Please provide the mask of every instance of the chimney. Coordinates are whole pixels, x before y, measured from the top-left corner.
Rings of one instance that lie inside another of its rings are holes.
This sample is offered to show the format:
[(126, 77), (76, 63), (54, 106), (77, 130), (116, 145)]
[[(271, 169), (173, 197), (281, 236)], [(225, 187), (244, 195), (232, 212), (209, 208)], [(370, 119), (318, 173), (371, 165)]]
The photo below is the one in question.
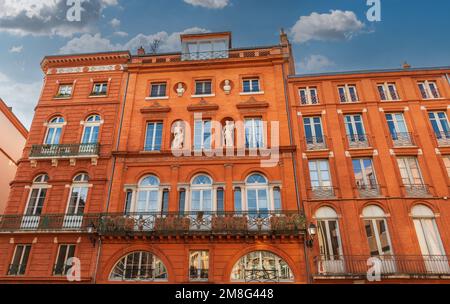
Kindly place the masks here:
[(405, 61), (402, 66), (403, 68), (403, 69), (407, 70), (405, 69), (410, 69), (411, 67), (410, 63), (409, 65), (407, 61)]
[(142, 45), (137, 51), (137, 55), (140, 56), (147, 54), (145, 52), (145, 50)]

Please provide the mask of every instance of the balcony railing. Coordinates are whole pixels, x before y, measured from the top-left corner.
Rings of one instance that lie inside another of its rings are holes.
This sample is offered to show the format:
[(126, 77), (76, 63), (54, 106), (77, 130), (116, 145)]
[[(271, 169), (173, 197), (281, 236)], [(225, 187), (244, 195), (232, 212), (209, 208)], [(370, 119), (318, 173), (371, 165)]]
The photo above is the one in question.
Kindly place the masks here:
[(439, 133), (435, 133), (435, 136), (440, 147), (445, 147), (450, 146), (450, 132), (441, 132)]
[(30, 154), (30, 158), (61, 158), (84, 157), (93, 157), (99, 155), (99, 147), (100, 147), (98, 143), (91, 143), (89, 144), (75, 144), (53, 145), (33, 145)]
[(414, 142), (412, 133), (393, 133), (395, 134), (391, 134), (392, 142), (393, 140), (394, 147), (406, 147), (415, 146), (415, 142)]
[[(396, 256), (390, 255), (371, 258), (368, 256), (320, 256), (315, 258), (316, 267), (315, 272), (315, 277), (366, 277), (369, 269), (379, 270), (379, 274), (383, 277), (390, 276), (409, 276), (416, 277), (439, 276), (446, 276), (450, 275), (449, 256)], [(378, 262), (368, 263), (370, 258)], [(368, 264), (373, 265), (368, 267)]]
[(376, 184), (367, 185), (363, 184), (357, 184), (357, 189), (359, 193), (360, 197), (365, 198), (369, 198), (378, 197), (381, 195), (380, 186)]
[(223, 50), (221, 51), (213, 51), (197, 52), (183, 53), (181, 59), (182, 61), (195, 60), (203, 60), (220, 59), (224, 59), (229, 58), (229, 51), (227, 50)]
[(419, 197), (417, 198), (424, 197), (428, 197), (431, 195), (428, 186), (424, 184), (405, 184), (404, 187), (405, 187), (406, 195), (409, 197)]
[(283, 212), (196, 212), (174, 213), (147, 213), (121, 214), (113, 214), (103, 215), (100, 220), (99, 233), (102, 235), (132, 235), (136, 234), (167, 235), (195, 235), (199, 234), (216, 235), (243, 234), (297, 234), (304, 233), (305, 229), (305, 216), (296, 212)]
[(334, 187), (330, 186), (320, 186), (316, 187), (312, 187), (311, 190), (311, 198), (314, 199), (318, 200), (319, 199), (330, 199), (335, 198), (335, 194)]
[(322, 136), (318, 137), (305, 137), (305, 140), (307, 148), (308, 151), (325, 150), (327, 149), (327, 145), (326, 138), (325, 136)]
[(0, 232), (27, 232), (31, 231), (36, 232), (59, 231), (73, 231), (94, 232), (95, 228), (99, 225), (100, 215), (77, 215), (60, 214), (56, 215), (35, 215), (31, 216), (27, 215), (0, 215)]
[(253, 269), (249, 270), (245, 270), (245, 282), (249, 283), (268, 282), (280, 282), (280, 277), (277, 270), (254, 269)]
[(352, 135), (347, 135), (349, 146), (351, 148), (357, 149), (366, 148), (370, 147), (369, 139), (367, 134), (354, 134)]

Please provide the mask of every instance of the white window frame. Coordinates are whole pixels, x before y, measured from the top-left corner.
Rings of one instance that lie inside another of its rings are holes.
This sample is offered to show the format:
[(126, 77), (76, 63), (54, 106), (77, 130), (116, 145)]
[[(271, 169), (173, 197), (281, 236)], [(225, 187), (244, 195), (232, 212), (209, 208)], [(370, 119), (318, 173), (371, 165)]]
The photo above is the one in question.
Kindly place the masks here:
[[(150, 94), (149, 98), (154, 99), (159, 99), (168, 97), (167, 95), (167, 91), (168, 87), (167, 86), (167, 82), (158, 82), (156, 83), (151, 83), (150, 92)], [(159, 88), (157, 90), (158, 92), (156, 96), (152, 96), (154, 86)], [(161, 95), (162, 86), (166, 87), (165, 88), (164, 91), (164, 95)]]
[[(381, 87), (382, 88), (384, 96), (387, 98), (385, 99), (384, 100), (380, 94), (380, 99), (383, 101), (397, 101), (401, 100), (396, 85), (396, 83), (392, 82), (383, 82), (385, 83), (381, 83), (377, 84), (378, 91)], [(392, 91), (391, 93), (390, 87), (393, 87), (394, 92), (395, 92), (396, 97), (395, 99), (393, 95), (392, 97)]]
[[(67, 246), (65, 254), (64, 259), (61, 264), (63, 265), (63, 271), (65, 267), (68, 267), (67, 262), (69, 258), (68, 256), (70, 251), (70, 248), (73, 247), (74, 249), (74, 256), (72, 257), (75, 257), (76, 245), (74, 244), (59, 244), (58, 249), (58, 250), (55, 261), (54, 266), (57, 266), (59, 261), (58, 261), (60, 253), (61, 253), (61, 247), (63, 246)], [(54, 270), (53, 273), (55, 272)]]
[[(316, 160), (309, 160), (308, 163), (308, 169), (310, 172), (310, 178), (311, 186), (313, 189), (317, 187), (333, 187), (332, 176), (331, 177), (330, 165), (329, 160), (323, 159), (318, 159)], [(310, 166), (311, 163), (315, 163), (317, 171), (319, 186), (314, 186), (313, 184), (311, 167)], [(320, 169), (320, 164), (322, 163), (326, 163), (327, 165), (327, 170), (329, 178), (329, 181), (324, 180), (322, 177), (322, 172), (325, 171)], [(329, 185), (325, 185), (323, 184), (327, 182), (329, 182)]]
[[(209, 175), (203, 174), (198, 175), (194, 176), (191, 182), (189, 192), (189, 196), (190, 197), (186, 198), (188, 202), (186, 210), (189, 212), (214, 212), (217, 210), (216, 193), (213, 179)], [(197, 191), (201, 192), (200, 193), (199, 210), (193, 210), (192, 205), (193, 193)], [(211, 210), (205, 210), (204, 205), (204, 192), (209, 191), (211, 192)], [(211, 180), (211, 184), (197, 185), (193, 183), (198, 176), (206, 176)]]
[[(83, 210), (83, 214), (78, 214), (78, 211), (80, 207), (81, 193), (82, 193), (80, 190), (86, 190), (85, 205), (84, 209), (86, 209), (86, 207), (88, 199), (90, 184), (89, 183), (89, 178), (87, 174), (83, 173), (82, 174), (78, 174), (74, 179), (73, 183), (71, 184), (70, 189), (68, 201), (66, 208), (65, 214), (69, 216), (80, 216), (84, 215), (85, 211), (86, 210)], [(72, 196), (75, 189), (79, 189), (79, 195), (78, 196), (74, 207), (74, 213), (72, 214), (68, 214), (69, 208), (70, 210), (70, 205)], [(76, 177), (83, 175), (83, 177), (82, 181), (75, 181)]]
[[(400, 130), (401, 128), (399, 127), (400, 123), (403, 123), (406, 133), (409, 133), (408, 125), (407, 124), (403, 113), (399, 112), (395, 112), (397, 113), (387, 113), (386, 115), (390, 115), (389, 114), (392, 116), (392, 121), (395, 127), (396, 134), (400, 134), (405, 133)], [(402, 119), (401, 122), (398, 118), (397, 115), (401, 115)], [(386, 116), (386, 119), (389, 123), (389, 121)]]
[[(435, 121), (441, 134), (445, 133), (446, 132), (443, 128), (442, 122), (440, 118), (439, 119), (439, 114), (444, 114), (448, 125), (450, 126), (450, 122), (449, 122), (447, 113), (444, 111), (433, 111), (428, 113), (433, 115), (433, 118), (429, 118), (431, 123), (432, 123), (433, 119)], [(433, 130), (434, 132), (434, 127)]]
[[(378, 252), (378, 256), (381, 257), (385, 255), (383, 251), (383, 249), (380, 237), (380, 233), (378, 229), (377, 223), (378, 221), (382, 221), (383, 222), (386, 229), (386, 239), (390, 248), (390, 252), (389, 256), (393, 256), (394, 254), (393, 248), (391, 240), (390, 233), (386, 217), (367, 217), (363, 216), (364, 225), (366, 226), (366, 222), (370, 222), (371, 228), (375, 235), (372, 236), (375, 238), (376, 243)], [(366, 232), (366, 236), (368, 239), (367, 234)]]
[[(397, 162), (402, 180), (403, 184), (407, 186), (410, 185), (424, 185), (424, 181), (420, 166), (417, 157), (397, 157)], [(420, 180), (420, 184), (416, 184), (413, 176), (411, 167), (410, 166), (409, 160), (414, 160), (416, 164), (417, 167)], [(406, 177), (401, 174), (402, 172), (400, 164), (400, 160), (403, 164), (405, 169), (408, 176)], [(405, 184), (406, 179), (408, 179), (409, 184)]]
[[(374, 177), (375, 185), (377, 185), (378, 184), (377, 177), (375, 170), (373, 159), (371, 158), (365, 157), (367, 158), (362, 157), (364, 158), (355, 158), (351, 161), (359, 161), (361, 169), (362, 176), (362, 180), (365, 186), (370, 186), (373, 184), (368, 180), (367, 175), (367, 169), (364, 164), (365, 159), (366, 160), (370, 160), (372, 167), (372, 172)], [(357, 182), (355, 168), (353, 168), (355, 179)]]
[[(366, 133), (363, 116), (360, 114), (351, 114), (349, 115), (345, 115), (344, 117), (344, 121), (346, 129), (346, 132), (348, 136), (351, 136), (349, 129), (350, 125), (355, 136), (364, 136), (367, 134)], [(360, 117), (361, 119), (360, 124), (361, 122), (361, 126), (363, 133), (364, 134), (359, 134), (358, 132), (357, 123), (355, 119), (356, 117)], [(347, 117), (349, 117), (350, 118), (350, 122), (347, 121)]]
[[(317, 87), (307, 87), (309, 86), (300, 88), (299, 89), (298, 93), (299, 91), (300, 104), (305, 106), (308, 105), (316, 105), (320, 104), (318, 95), (318, 91)], [(306, 99), (306, 103), (303, 102), (302, 97), (302, 92), (304, 92)], [(313, 100), (313, 96), (312, 92), (314, 92), (315, 98), (316, 99), (314, 103)]]
[[(252, 78), (243, 78), (242, 81), (242, 93), (244, 94), (259, 93), (263, 92), (261, 90), (261, 82), (259, 77), (256, 77)], [(245, 91), (245, 82), (249, 82), (249, 86), (250, 90), (249, 91)], [(257, 86), (258, 90), (255, 90), (254, 87)], [(257, 82), (257, 85), (254, 84), (254, 82)]]
[[(210, 252), (207, 250), (194, 250), (189, 252), (189, 280), (192, 281), (209, 281), (210, 273)], [(198, 257), (194, 258), (197, 260), (198, 265), (202, 265), (205, 261), (205, 256), (207, 259), (207, 269), (200, 268), (196, 268), (197, 272), (203, 270), (207, 270), (208, 272), (208, 278), (191, 278), (191, 273), (190, 275), (191, 267), (195, 265), (192, 264), (193, 260), (195, 254), (198, 254)], [(203, 254), (206, 253), (206, 255)]]
[[(44, 139), (44, 145), (56, 145), (60, 144), (62, 136), (63, 128), (65, 126), (65, 122), (64, 118), (59, 116), (54, 118), (47, 124), (47, 128), (46, 133)], [(48, 142), (48, 137), (51, 129), (54, 130), (54, 131), (51, 138), (50, 143), (46, 143)], [(60, 130), (60, 135), (57, 143), (55, 142), (57, 131), (58, 130)]]
[[(38, 175), (40, 176), (36, 177), (30, 189), (28, 197), (26, 206), (24, 211), (24, 215), (27, 216), (39, 216), (41, 215), (36, 215), (36, 211), (38, 205), (36, 204), (33, 209), (33, 214), (26, 214), (29, 206), (33, 191), (34, 190), (38, 190), (38, 192), (37, 199), (35, 203), (37, 203), (39, 198), (41, 194), (44, 189), (47, 190), (50, 188), (47, 181), (48, 180), (48, 176), (44, 175)], [(48, 193), (45, 195), (43, 204), (44, 206)], [(42, 181), (42, 177), (43, 178), (47, 179), (44, 181)]]
[(60, 84), (58, 88), (58, 92), (57, 96), (60, 98), (68, 98), (72, 96), (73, 92), (73, 84)]
[[(198, 151), (205, 150), (211, 150), (212, 148), (212, 142), (213, 138), (212, 129), (212, 120), (208, 119), (204, 119), (202, 120), (195, 120), (194, 123), (194, 150)], [(206, 138), (206, 132), (204, 131), (207, 131), (206, 124), (209, 122), (210, 127), (209, 130), (210, 138), (209, 142), (209, 146), (205, 146)], [(201, 136), (201, 143), (200, 147), (196, 147), (196, 140), (198, 136)], [(201, 130), (197, 130), (197, 124), (201, 122)], [(200, 134), (197, 134), (198, 131), (200, 131)]]
[[(308, 117), (304, 117), (303, 123), (304, 125), (305, 131), (307, 124), (305, 123), (305, 119), (308, 119), (309, 121), (309, 125), (311, 129), (311, 133), (313, 138), (317, 140), (318, 136), (316, 133), (316, 126), (319, 125), (320, 127), (322, 140), (325, 141), (324, 136), (325, 138), (323, 129), (322, 118), (319, 116), (310, 116)], [(315, 119), (319, 118), (319, 124), (315, 123), (314, 120)]]
[[(106, 96), (108, 92), (108, 82), (97, 82), (93, 84), (93, 88), (91, 94), (97, 96)], [(105, 88), (106, 86), (106, 89), (104, 93), (103, 90)], [(99, 88), (99, 90), (96, 90), (96, 88)]]
[[(268, 210), (263, 212), (271, 212), (275, 211), (274, 201), (273, 196), (273, 188), (270, 187), (267, 179), (264, 175), (257, 173), (253, 173), (248, 176), (246, 180), (245, 187), (245, 203), (242, 207), (244, 212), (250, 212), (249, 207), (249, 201), (248, 203), (249, 196), (248, 191), (256, 191), (256, 210), (251, 210), (258, 213), (263, 211), (261, 211), (259, 200), (260, 202), (259, 191), (264, 189), (266, 193), (267, 207)], [(249, 183), (247, 179), (256, 174), (260, 175), (267, 181), (264, 183)], [(280, 200), (281, 198), (281, 192), (280, 194)]]
[[(83, 131), (81, 139), (81, 143), (84, 144), (95, 144), (99, 143), (100, 137), (99, 139), (100, 133), (100, 127), (102, 123), (101, 117), (98, 115), (93, 115), (88, 117), (84, 123)], [(84, 143), (84, 139), (87, 129), (89, 128), (91, 129), (88, 141)], [(98, 128), (97, 135), (97, 139), (94, 143), (93, 139), (93, 136), (94, 132), (92, 131), (96, 128)], [(90, 121), (90, 118), (94, 119)]]
[[(338, 87), (338, 91), (339, 99), (341, 103), (355, 103), (359, 102), (359, 96), (356, 85), (352, 85), (346, 84), (344, 85), (339, 85)], [(355, 96), (356, 100), (352, 100), (351, 94), (350, 91), (351, 88), (353, 88), (355, 93)], [(341, 95), (339, 91), (340, 89), (344, 89), (344, 92), (345, 100), (344, 102), (341, 98)]]
[(338, 241), (339, 250), (340, 251), (336, 253), (334, 252), (329, 252), (325, 253), (331, 260), (335, 260), (336, 255), (337, 256), (342, 258), (343, 256), (343, 252), (341, 235), (340, 230), (339, 219), (337, 218), (317, 218), (318, 222), (323, 222), (325, 227), (326, 231), (321, 233), (325, 233), (325, 237), (327, 244), (328, 250), (333, 251), (332, 239), (331, 234), (330, 222), (335, 222), (336, 224), (336, 237)]
[[(249, 136), (250, 137), (248, 141), (249, 145), (247, 147), (247, 137), (246, 138), (246, 148), (249, 149), (254, 149), (265, 148), (266, 146), (266, 138), (265, 140), (266, 132), (264, 122), (262, 118), (254, 117), (256, 118), (246, 118), (244, 122), (245, 136), (247, 136), (247, 130), (248, 125), (250, 122), (250, 129), (248, 129), (252, 132), (248, 132)], [(260, 129), (261, 135), (259, 139), (257, 132), (258, 127), (257, 124), (260, 124)]]
[[(433, 99), (440, 99), (441, 97), (441, 95), (436, 81), (430, 81), (426, 80), (424, 81), (419, 81), (418, 83), (420, 95), (421, 95), (422, 99), (428, 100)], [(434, 85), (437, 96), (433, 96), (432, 92), (431, 85)], [(422, 95), (422, 92), (420, 88), (421, 85), (423, 85), (425, 96)]]
[[(196, 80), (195, 83), (195, 88), (194, 86), (195, 94), (192, 96), (196, 97), (207, 96), (214, 96), (213, 85), (213, 81), (211, 80)], [(211, 92), (207, 93), (203, 92), (206, 90), (206, 84), (209, 83), (210, 83), (211, 87)], [(197, 85), (201, 83), (202, 85), (202, 92), (197, 92)]]
[[(146, 151), (155, 152), (155, 151), (159, 151), (162, 149), (163, 141), (162, 135), (164, 126), (164, 123), (161, 121), (155, 121), (153, 122), (147, 122), (146, 127), (145, 139), (144, 144), (145, 144), (144, 149)], [(156, 143), (157, 127), (160, 123), (162, 127), (161, 130), (161, 148), (158, 150), (156, 148)], [(150, 147), (146, 146), (148, 138), (148, 130), (150, 125), (154, 125), (152, 137), (152, 142)]]
[[(153, 175), (149, 175), (144, 177), (140, 180), (137, 188), (135, 193), (133, 193), (132, 201), (129, 213), (160, 213), (162, 210), (162, 200), (164, 188), (161, 186), (160, 179)], [(141, 192), (146, 192), (146, 198), (145, 202), (146, 206), (145, 211), (139, 211), (138, 209), (139, 201), (139, 197)], [(154, 210), (150, 209), (150, 198), (151, 192), (157, 192), (157, 208)], [(142, 182), (148, 177), (152, 177), (157, 178), (158, 184), (156, 185), (141, 186)]]
[(449, 179), (450, 177), (450, 155), (446, 155), (442, 156), (444, 164), (445, 169), (446, 168)]
[[(32, 246), (31, 244), (17, 244), (15, 247), (11, 262), (11, 265), (16, 265), (12, 263), (16, 260), (16, 256), (18, 247), (22, 245), (23, 249), (19, 259), (19, 263), (18, 265), (19, 267), (23, 265), (23, 261), (25, 254), (27, 248), (29, 248), (28, 252), (27, 263), (25, 266), (25, 271), (26, 273), (26, 268), (28, 268), (28, 265), (30, 258)], [(11, 276), (22, 276), (25, 274), (14, 274)], [(20, 268), (18, 269), (19, 271), (17, 272), (20, 272)]]

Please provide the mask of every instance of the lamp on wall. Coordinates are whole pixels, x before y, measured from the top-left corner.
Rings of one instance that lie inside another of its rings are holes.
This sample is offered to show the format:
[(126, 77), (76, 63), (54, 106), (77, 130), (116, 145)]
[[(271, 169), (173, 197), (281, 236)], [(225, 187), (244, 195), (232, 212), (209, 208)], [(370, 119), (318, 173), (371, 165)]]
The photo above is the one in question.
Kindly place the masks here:
[(317, 234), (317, 227), (314, 223), (310, 223), (309, 227), (308, 228), (308, 235), (307, 246), (310, 248), (312, 248), (314, 243), (314, 240)]

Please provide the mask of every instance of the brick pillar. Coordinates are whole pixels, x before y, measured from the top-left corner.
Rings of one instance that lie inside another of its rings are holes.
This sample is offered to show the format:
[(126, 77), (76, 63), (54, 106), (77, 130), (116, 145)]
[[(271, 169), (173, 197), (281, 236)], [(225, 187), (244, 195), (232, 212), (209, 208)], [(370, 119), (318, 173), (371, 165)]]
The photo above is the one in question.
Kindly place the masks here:
[(171, 166), (171, 189), (169, 197), (169, 212), (174, 212), (178, 211), (178, 190), (179, 170), (179, 165), (175, 165)]
[(234, 205), (233, 184), (233, 165), (231, 164), (225, 164), (224, 166), (226, 187), (225, 192), (225, 211), (233, 211), (234, 209)]

